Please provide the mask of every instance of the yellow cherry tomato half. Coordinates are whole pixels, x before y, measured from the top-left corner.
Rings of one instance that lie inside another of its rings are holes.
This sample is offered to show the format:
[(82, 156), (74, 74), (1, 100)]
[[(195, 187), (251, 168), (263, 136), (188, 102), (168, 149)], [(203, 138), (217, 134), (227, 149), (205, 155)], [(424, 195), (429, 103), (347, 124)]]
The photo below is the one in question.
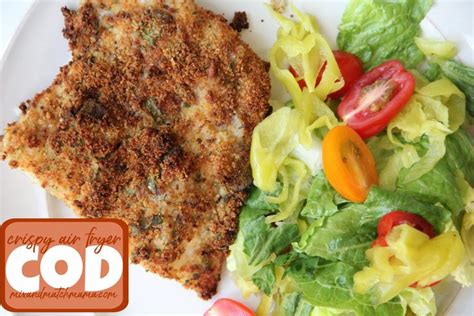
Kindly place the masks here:
[(359, 135), (352, 128), (345, 126), (337, 126), (329, 131), (323, 141), (322, 150), (324, 172), (329, 182), (335, 190), (348, 200), (359, 203), (364, 202), (367, 197), (370, 188), (378, 183), (378, 177), (374, 158), (368, 147)]

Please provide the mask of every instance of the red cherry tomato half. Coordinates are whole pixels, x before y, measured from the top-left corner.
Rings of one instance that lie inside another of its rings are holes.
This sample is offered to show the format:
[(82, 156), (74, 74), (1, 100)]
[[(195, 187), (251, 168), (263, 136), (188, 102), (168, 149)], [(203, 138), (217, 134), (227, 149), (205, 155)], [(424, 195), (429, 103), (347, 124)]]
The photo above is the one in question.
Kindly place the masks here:
[[(360, 59), (356, 56), (352, 54), (346, 52), (340, 51), (333, 51), (335, 58), (344, 80), (344, 86), (336, 92), (331, 93), (328, 97), (335, 99), (342, 97), (348, 90), (363, 74), (363, 65)], [(316, 81), (316, 86), (320, 83), (324, 71), (326, 67), (326, 63), (325, 61), (318, 75)], [(299, 78), (299, 74), (297, 72), (294, 68), (290, 66), (289, 70), (295, 78)], [(304, 79), (299, 79), (298, 83), (301, 89), (306, 88), (306, 83)]]
[(255, 316), (254, 312), (244, 305), (236, 301), (230, 299), (224, 298), (225, 299), (220, 299), (215, 302), (209, 310), (205, 312), (204, 316)]
[(429, 236), (431, 238), (435, 237), (433, 226), (427, 221), (422, 217), (415, 214), (403, 211), (398, 210), (390, 212), (382, 217), (378, 224), (377, 231), (379, 238), (384, 237), (396, 226), (403, 224), (407, 224)]
[(364, 74), (362, 61), (355, 55), (346, 52), (340, 51), (334, 51), (334, 55), (344, 80), (344, 86), (337, 91), (330, 94), (328, 98), (337, 99), (343, 97), (359, 78)]
[(401, 63), (395, 59), (384, 63), (373, 69), (362, 76), (352, 86), (346, 94), (339, 105), (337, 111), (339, 117), (346, 122), (346, 124), (356, 130), (362, 138), (367, 138), (376, 135), (385, 128), (388, 124), (404, 107), (408, 102), (414, 92), (415, 84), (415, 80), (412, 74), (406, 71)]
[[(424, 233), (431, 238), (435, 237), (435, 233), (432, 225), (422, 217), (412, 213), (396, 210), (398, 211), (393, 211), (383, 216), (379, 222), (377, 229), (378, 234), (378, 238), (372, 242), (372, 247), (379, 246), (384, 247), (388, 246), (386, 239), (386, 235), (396, 226), (403, 224), (407, 224)], [(436, 285), (442, 281), (440, 280), (430, 284), (424, 287), (431, 287)], [(416, 282), (412, 284), (409, 286), (413, 288), (418, 288), (418, 283)]]

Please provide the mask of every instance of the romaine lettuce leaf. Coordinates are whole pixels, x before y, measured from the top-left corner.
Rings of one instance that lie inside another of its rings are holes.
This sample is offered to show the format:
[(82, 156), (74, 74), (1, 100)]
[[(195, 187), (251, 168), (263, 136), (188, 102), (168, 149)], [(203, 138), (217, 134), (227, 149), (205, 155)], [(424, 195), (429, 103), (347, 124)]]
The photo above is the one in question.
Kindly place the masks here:
[(349, 316), (354, 314), (350, 311), (339, 309), (327, 307), (323, 307), (315, 306), (313, 310), (311, 316), (344, 316), (346, 315)]
[(288, 269), (288, 276), (294, 279), (298, 287), (303, 294), (305, 300), (314, 306), (327, 307), (344, 310), (352, 311), (357, 315), (369, 316), (374, 315), (388, 315), (393, 316), (405, 314), (405, 309), (400, 302), (399, 298), (395, 298), (387, 303), (376, 305), (372, 304), (370, 295), (360, 295), (353, 292), (353, 276), (357, 269), (350, 265), (342, 262), (329, 262), (319, 258), (311, 258), (297, 261)]
[[(461, 225), (458, 217), (465, 208), (465, 204), (462, 191), (457, 180), (457, 175), (460, 171), (463, 176), (470, 184), (474, 183), (474, 141), (462, 127), (458, 131), (447, 136), (445, 141), (446, 153), (444, 157), (437, 163), (433, 169), (419, 178), (410, 182), (406, 181), (406, 176), (413, 172), (412, 168), (401, 169), (396, 176), (400, 179), (396, 186), (398, 191), (411, 194), (419, 200), (433, 204), (438, 202), (442, 204), (451, 211), (457, 227)], [(369, 144), (376, 159), (378, 170), (393, 170), (398, 168), (388, 168), (387, 164), (393, 152), (390, 150), (391, 146), (385, 137), (378, 137), (371, 140)], [(422, 152), (424, 148), (428, 146), (424, 140), (420, 140), (416, 149), (417, 152)]]
[(273, 227), (265, 222), (265, 217), (261, 216), (249, 222), (241, 227), (240, 230), (244, 239), (244, 253), (249, 256), (249, 264), (253, 265), (257, 265), (269, 258), (271, 254), (275, 253), (277, 254), (286, 248), (293, 242), (297, 240), (299, 236), (297, 224), (283, 223), (279, 226)]
[[(464, 208), (464, 202), (459, 188), (457, 184), (455, 170), (451, 169), (447, 159), (443, 158), (432, 170), (421, 177), (411, 182), (399, 184), (397, 189), (401, 192), (412, 194), (418, 199), (427, 203), (434, 203), (438, 202), (442, 204), (452, 212), (454, 218), (456, 218)], [(400, 174), (400, 179), (402, 179), (409, 173), (411, 169), (403, 169)]]
[(275, 283), (276, 278), (274, 266), (273, 264), (267, 264), (259, 270), (254, 274), (252, 276), (252, 281), (265, 295), (270, 296), (273, 290)]
[[(404, 108), (389, 124), (387, 128), (387, 135), (380, 136), (371, 141), (369, 145), (375, 156), (379, 173), (379, 186), (392, 190), (396, 189), (397, 185), (405, 185), (418, 179), (429, 172), (442, 159), (446, 152), (445, 140), (446, 136), (458, 130), (465, 118), (465, 96), (453, 83), (446, 79), (441, 79), (431, 83), (419, 83), (422, 85), (417, 87), (417, 91)], [(402, 169), (409, 169), (409, 172), (402, 173), (403, 177), (400, 176)]]
[(456, 61), (452, 60), (448, 60), (446, 61), (438, 61), (441, 67), (442, 73), (445, 76), (457, 85), (459, 89), (463, 91), (466, 96), (467, 100), (467, 109), (470, 115), (474, 117), (474, 68), (464, 65)]
[(348, 203), (342, 207), (341, 211), (327, 218), (323, 223), (316, 221), (306, 230), (298, 244), (293, 245), (296, 250), (311, 256), (318, 256), (330, 260), (338, 260), (359, 268), (367, 264), (365, 252), (371, 245), (372, 241), (376, 238), (376, 229), (379, 219), (384, 215), (393, 210), (404, 210), (421, 216), (431, 223), (437, 232), (441, 232), (446, 224), (451, 218), (450, 212), (443, 207), (421, 202), (409, 195), (399, 192), (393, 192), (374, 186), (369, 193), (367, 200), (361, 204)]
[(364, 266), (367, 262), (365, 255), (365, 251), (369, 248), (371, 243), (376, 237), (376, 228), (377, 224), (374, 220), (364, 224), (361, 222), (363, 215), (361, 211), (357, 210), (345, 210), (344, 212), (340, 212), (326, 219), (324, 223), (320, 221), (313, 222), (305, 232), (298, 243), (293, 245), (294, 249), (310, 256), (318, 256), (330, 260), (339, 260), (360, 268)]
[(293, 249), (292, 250), (284, 254), (282, 254), (276, 257), (276, 258), (273, 262), (276, 266), (280, 266), (284, 268), (287, 268), (297, 260), (303, 259), (307, 259), (310, 257), (302, 253), (298, 252)]
[(301, 210), (301, 215), (311, 218), (318, 219), (322, 217), (329, 216), (335, 214), (338, 210), (336, 199), (337, 193), (329, 183), (326, 178), (324, 173), (321, 169), (313, 179), (313, 181), (307, 199), (305, 207)]
[(462, 172), (464, 176), (466, 181), (472, 186), (474, 186), (474, 138), (464, 129), (462, 127), (459, 131), (450, 135), (446, 139), (446, 155), (445, 157), (452, 170), (458, 170)]
[[(272, 205), (264, 201), (269, 197), (257, 188), (253, 188), (249, 199), (241, 210), (239, 218), (239, 232), (236, 240), (230, 248), (230, 254), (227, 260), (227, 268), (232, 274), (234, 279), (245, 297), (251, 294), (259, 292), (259, 288), (252, 282), (252, 276), (273, 260), (277, 256), (272, 252), (287, 247), (296, 237), (294, 235), (299, 232), (295, 223), (290, 226), (285, 225), (278, 230), (265, 223), (265, 216), (274, 212)], [(285, 238), (291, 238), (285, 243)]]
[(433, 225), (436, 232), (442, 232), (445, 226), (451, 219), (451, 214), (446, 208), (432, 203), (425, 203), (414, 198), (411, 195), (396, 191), (394, 192), (383, 189), (379, 187), (373, 187), (369, 193), (367, 200), (361, 204), (349, 204), (343, 208), (343, 210), (350, 209), (360, 210), (363, 211), (362, 223), (366, 223), (372, 221), (378, 221), (382, 216), (393, 210), (404, 210), (421, 216)]
[(421, 33), (420, 23), (432, 5), (432, 0), (407, 0), (401, 1), (379, 0), (352, 0), (347, 6), (342, 18), (337, 39), (339, 49), (356, 54), (364, 63), (366, 69), (370, 69), (389, 59), (398, 59), (408, 68), (415, 68), (423, 60), (424, 56), (414, 42), (414, 38)]
[(241, 210), (239, 218), (239, 230), (240, 230), (249, 223), (250, 223), (258, 218), (272, 213), (273, 211), (269, 209), (259, 209), (253, 208), (247, 205), (244, 205)]
[(417, 316), (435, 316), (437, 312), (437, 309), (435, 301), (435, 296), (431, 288), (412, 288), (408, 287), (399, 294), (400, 300), (410, 308), (411, 312)]
[(462, 219), (460, 231), (467, 255), (461, 266), (453, 274), (455, 280), (465, 286), (471, 286), (474, 279), (474, 188), (470, 185), (461, 172), (458, 172), (457, 177), (459, 187), (462, 194), (465, 207), (465, 211)]
[(441, 72), (442, 74), (441, 68), (437, 63), (431, 62), (427, 62), (421, 70), (422, 73), (425, 78), (430, 81), (434, 81), (440, 79), (441, 77)]
[(454, 43), (445, 41), (440, 41), (418, 38), (414, 40), (421, 51), (422, 51), (429, 60), (427, 69), (424, 72), (427, 77), (431, 80), (438, 78), (441, 74), (456, 84), (463, 92), (466, 96), (467, 100), (467, 110), (471, 116), (474, 116), (474, 68), (462, 64), (452, 59), (456, 53), (457, 49)]
[(269, 211), (278, 209), (277, 205), (268, 201), (268, 197), (275, 196), (279, 195), (281, 193), (282, 187), (278, 182), (277, 184), (277, 188), (271, 195), (267, 194), (256, 187), (252, 187), (248, 198), (245, 204), (249, 207), (254, 209), (265, 210)]
[(275, 314), (279, 316), (310, 316), (313, 309), (313, 306), (304, 299), (302, 294), (297, 292), (291, 292), (293, 293), (286, 294), (282, 296), (281, 301), (277, 306), (277, 310)]
[(227, 269), (231, 272), (234, 280), (241, 291), (244, 297), (248, 297), (250, 294), (254, 294), (259, 292), (259, 288), (252, 282), (251, 277), (264, 266), (267, 262), (263, 262), (258, 265), (249, 265), (249, 257), (244, 253), (243, 248), (244, 248), (243, 244), (244, 240), (243, 235), (239, 232), (235, 241), (233, 245), (230, 246), (230, 253), (227, 259), (226, 265)]

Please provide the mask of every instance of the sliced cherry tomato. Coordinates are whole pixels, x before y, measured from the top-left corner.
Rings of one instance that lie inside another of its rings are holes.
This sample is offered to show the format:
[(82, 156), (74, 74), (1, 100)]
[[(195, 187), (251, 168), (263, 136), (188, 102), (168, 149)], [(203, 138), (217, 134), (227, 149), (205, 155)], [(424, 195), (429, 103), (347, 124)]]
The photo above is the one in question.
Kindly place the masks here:
[(404, 211), (396, 210), (386, 214), (381, 219), (378, 224), (377, 230), (378, 236), (385, 236), (396, 226), (403, 224), (407, 224), (429, 236), (431, 238), (435, 237), (433, 226), (427, 221), (422, 217), (418, 215)]
[[(386, 241), (386, 237), (392, 229), (396, 226), (403, 224), (407, 224), (426, 234), (431, 238), (435, 237), (434, 229), (432, 225), (422, 217), (415, 214), (403, 211), (397, 210), (389, 213), (383, 216), (379, 222), (377, 229), (378, 234), (378, 238), (372, 243), (372, 247), (379, 246), (384, 247), (388, 246)], [(431, 283), (424, 287), (431, 287), (436, 285), (442, 280)], [(414, 288), (418, 287), (418, 283), (416, 282), (412, 284), (409, 286)]]
[(225, 299), (220, 299), (215, 302), (209, 310), (204, 313), (204, 316), (255, 316), (254, 312), (244, 305), (236, 301), (230, 299), (224, 298)]
[(344, 80), (344, 86), (337, 91), (330, 94), (328, 98), (337, 99), (343, 97), (359, 78), (364, 74), (362, 61), (355, 55), (346, 52), (340, 51), (333, 51), (334, 55)]
[(363, 75), (349, 90), (344, 97), (339, 105), (337, 110), (338, 116), (359, 133), (362, 138), (367, 138), (376, 135), (385, 128), (388, 124), (404, 107), (408, 102), (414, 92), (415, 84), (415, 80), (412, 74), (406, 71), (403, 66), (399, 61), (393, 60), (384, 63)]
[[(340, 51), (333, 51), (335, 58), (344, 80), (344, 86), (336, 92), (331, 93), (328, 97), (335, 99), (341, 98), (348, 90), (363, 74), (363, 65), (360, 59), (356, 56), (352, 54), (346, 52)], [(323, 73), (326, 67), (326, 61), (322, 67), (317, 77), (316, 82), (316, 86), (318, 85), (322, 78)], [(298, 79), (299, 75), (295, 69), (290, 65), (289, 70), (296, 79)], [(298, 83), (301, 89), (306, 88), (306, 83), (304, 79), (299, 79)]]
[(323, 164), (325, 175), (329, 182), (334, 188), (338, 192), (345, 198), (351, 201), (359, 203), (365, 201), (371, 186), (378, 184), (378, 178), (374, 158), (368, 147), (357, 133), (349, 127), (345, 126), (337, 126), (329, 131), (323, 141), (322, 148)]

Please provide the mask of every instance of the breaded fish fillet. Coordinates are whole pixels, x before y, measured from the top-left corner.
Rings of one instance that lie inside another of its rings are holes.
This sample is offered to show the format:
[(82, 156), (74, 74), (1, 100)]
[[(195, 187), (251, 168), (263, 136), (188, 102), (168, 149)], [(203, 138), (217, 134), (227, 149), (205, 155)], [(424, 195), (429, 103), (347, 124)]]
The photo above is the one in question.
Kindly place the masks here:
[(87, 0), (83, 2), (77, 12), (63, 7), (65, 19), (64, 36), (68, 39), (73, 58), (71, 62), (62, 68), (51, 86), (19, 106), (23, 113), (19, 120), (6, 127), (1, 155), (14, 168), (18, 167), (30, 174), (50, 193), (63, 200), (82, 217), (118, 217), (129, 223), (131, 261), (165, 277), (177, 280), (207, 300), (215, 293), (223, 263), (236, 233), (238, 214), (251, 180), (248, 157), (252, 130), (267, 114), (270, 83), (266, 66), (226, 23), (225, 19), (188, 1), (138, 1)]

